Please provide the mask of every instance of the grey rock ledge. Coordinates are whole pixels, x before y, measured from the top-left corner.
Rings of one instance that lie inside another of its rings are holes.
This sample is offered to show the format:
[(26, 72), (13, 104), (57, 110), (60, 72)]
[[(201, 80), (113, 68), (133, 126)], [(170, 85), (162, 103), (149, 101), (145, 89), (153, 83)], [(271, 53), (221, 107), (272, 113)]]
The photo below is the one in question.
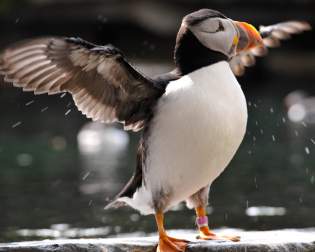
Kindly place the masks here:
[[(292, 230), (294, 229), (271, 231), (252, 231), (228, 230), (227, 229), (218, 231), (219, 234), (236, 234), (242, 237), (242, 241), (237, 243), (222, 241), (199, 241), (195, 239), (196, 233), (191, 231), (170, 231), (171, 236), (183, 238), (191, 241), (186, 251), (189, 252), (240, 252), (272, 252), (276, 251), (297, 252), (315, 252), (315, 229)], [(132, 237), (128, 238), (117, 238), (95, 239), (74, 239), (50, 240), (23, 242), (9, 243), (0, 243), (0, 252), (124, 252), (128, 251), (133, 252), (151, 252), (155, 251), (157, 241), (157, 237)]]

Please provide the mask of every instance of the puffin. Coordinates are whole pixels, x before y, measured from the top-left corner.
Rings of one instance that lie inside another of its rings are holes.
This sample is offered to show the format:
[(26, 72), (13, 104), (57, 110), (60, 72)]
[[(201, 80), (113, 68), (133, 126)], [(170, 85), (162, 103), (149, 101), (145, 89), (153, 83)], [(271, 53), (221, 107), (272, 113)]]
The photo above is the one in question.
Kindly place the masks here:
[(196, 212), (196, 224), (198, 228), (198, 238), (204, 240), (224, 240), (236, 242), (240, 240), (240, 236), (219, 236), (209, 228), (206, 208), (211, 184), (226, 168), (238, 149), (245, 135), (248, 115), (246, 99), (236, 76), (241, 76), (247, 67), (254, 65), (256, 56), (265, 56), (268, 47), (277, 47), (281, 40), (289, 39), (290, 35), (312, 29), (307, 22), (297, 21), (290, 21), (268, 26), (261, 26), (258, 30), (251, 24), (230, 19), (219, 11), (208, 9), (201, 9), (185, 16), (182, 20), (176, 39), (174, 54), (174, 70), (154, 77), (148, 77), (141, 73), (129, 63), (123, 53), (113, 45), (96, 45), (80, 38), (68, 37), (44, 37), (31, 39), (19, 42), (3, 50), (0, 56), (0, 70), (6, 82), (11, 82), (15, 86), (39, 94), (46, 93), (50, 95), (65, 92), (70, 93), (79, 111), (92, 120), (107, 123), (121, 122), (125, 130), (141, 131), (141, 139), (138, 146), (136, 169), (130, 180), (117, 196), (107, 205), (106, 209), (128, 205), (144, 215), (151, 214), (155, 216), (159, 238), (157, 252), (173, 252), (186, 251), (189, 241), (169, 236), (164, 227), (164, 214), (173, 207), (183, 201)]

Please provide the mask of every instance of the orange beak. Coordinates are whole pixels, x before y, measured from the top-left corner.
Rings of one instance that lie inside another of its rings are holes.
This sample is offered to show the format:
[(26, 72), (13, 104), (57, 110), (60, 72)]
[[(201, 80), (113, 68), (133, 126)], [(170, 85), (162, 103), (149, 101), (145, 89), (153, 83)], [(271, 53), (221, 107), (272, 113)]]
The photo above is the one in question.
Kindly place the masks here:
[(254, 47), (259, 47), (264, 46), (262, 38), (260, 34), (253, 25), (249, 24), (245, 22), (234, 21), (234, 23), (237, 28), (239, 32), (239, 36), (237, 41), (236, 50), (238, 52), (245, 50), (248, 50)]

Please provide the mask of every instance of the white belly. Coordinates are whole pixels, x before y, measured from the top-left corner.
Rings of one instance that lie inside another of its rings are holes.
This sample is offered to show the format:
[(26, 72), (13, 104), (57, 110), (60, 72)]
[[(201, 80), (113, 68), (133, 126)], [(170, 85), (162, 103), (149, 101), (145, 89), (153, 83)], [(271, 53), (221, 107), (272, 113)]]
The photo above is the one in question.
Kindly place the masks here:
[[(140, 189), (133, 198), (142, 205), (152, 206), (152, 201), (161, 193), (167, 196), (167, 209), (185, 199), (203, 187), (209, 184), (224, 170), (235, 154), (244, 136), (247, 122), (247, 109), (245, 97), (227, 62), (219, 62), (219, 63), (200, 69), (169, 84), (165, 94), (160, 100), (157, 106), (147, 142), (147, 148), (144, 177), (145, 181), (145, 187)], [(148, 210), (141, 209), (143, 213), (149, 213)]]

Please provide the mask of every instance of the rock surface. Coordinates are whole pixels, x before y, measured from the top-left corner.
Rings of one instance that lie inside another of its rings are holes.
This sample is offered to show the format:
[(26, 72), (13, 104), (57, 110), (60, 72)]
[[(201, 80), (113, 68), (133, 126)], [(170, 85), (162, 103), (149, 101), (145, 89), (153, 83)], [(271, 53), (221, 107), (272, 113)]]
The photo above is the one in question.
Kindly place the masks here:
[[(210, 252), (214, 251), (219, 252), (227, 251), (232, 252), (269, 252), (274, 251), (315, 252), (315, 229), (292, 230), (266, 231), (250, 231), (230, 230), (226, 229), (217, 233), (222, 234), (234, 234), (241, 235), (242, 241), (237, 243), (222, 241), (199, 241), (195, 239), (195, 233), (188, 231), (173, 231), (169, 232), (171, 236), (179, 237), (190, 240), (191, 242), (186, 251)], [(123, 252), (127, 251), (138, 252), (154, 252), (156, 247), (157, 237), (134, 238), (118, 238), (96, 239), (76, 239), (50, 240), (10, 243), (0, 243), (0, 252), (88, 252)]]

